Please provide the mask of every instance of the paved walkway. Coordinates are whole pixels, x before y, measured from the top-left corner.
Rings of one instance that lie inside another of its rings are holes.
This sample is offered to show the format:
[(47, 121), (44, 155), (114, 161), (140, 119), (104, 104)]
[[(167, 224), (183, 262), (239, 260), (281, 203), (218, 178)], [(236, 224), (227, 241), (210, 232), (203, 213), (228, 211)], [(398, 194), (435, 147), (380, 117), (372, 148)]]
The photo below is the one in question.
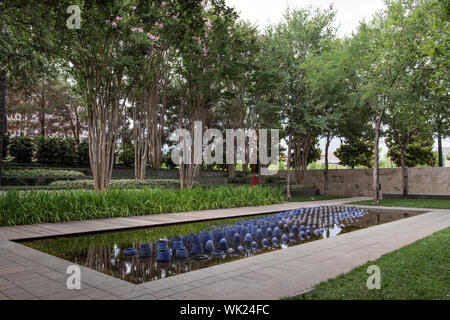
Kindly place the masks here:
[[(386, 253), (404, 246), (437, 231), (450, 226), (450, 210), (432, 210), (428, 213), (344, 234), (334, 238), (316, 241), (187, 273), (139, 285), (135, 285), (81, 266), (82, 290), (67, 290), (66, 285), (67, 276), (64, 272), (71, 263), (61, 259), (7, 240), (0, 240), (0, 299), (198, 299), (202, 300), (211, 299), (243, 299), (248, 300), (275, 299), (296, 294), (324, 280), (334, 277), (368, 261), (376, 259)], [(310, 206), (326, 203), (338, 204), (349, 200), (306, 203), (290, 203), (282, 206), (281, 210), (269, 205), (269, 210), (282, 211), (287, 207), (294, 208)], [(400, 214), (415, 209), (397, 209)]]

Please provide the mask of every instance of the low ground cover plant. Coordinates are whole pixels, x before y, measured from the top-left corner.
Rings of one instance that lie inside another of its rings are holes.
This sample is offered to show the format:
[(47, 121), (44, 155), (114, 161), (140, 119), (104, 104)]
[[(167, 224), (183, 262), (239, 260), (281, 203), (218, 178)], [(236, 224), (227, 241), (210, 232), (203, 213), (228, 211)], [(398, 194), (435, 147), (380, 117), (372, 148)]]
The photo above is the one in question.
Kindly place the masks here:
[(9, 177), (53, 177), (70, 178), (83, 177), (86, 175), (80, 171), (70, 170), (48, 169), (9, 169), (2, 171), (2, 175)]
[[(171, 188), (175, 188), (179, 187), (179, 181), (175, 179), (150, 179), (146, 180), (128, 179), (113, 179), (110, 184), (110, 188), (131, 188), (154, 187)], [(54, 187), (58, 189), (94, 189), (94, 180), (74, 180), (72, 181), (57, 181), (50, 183), (49, 187)], [(198, 183), (193, 184), (198, 186)]]

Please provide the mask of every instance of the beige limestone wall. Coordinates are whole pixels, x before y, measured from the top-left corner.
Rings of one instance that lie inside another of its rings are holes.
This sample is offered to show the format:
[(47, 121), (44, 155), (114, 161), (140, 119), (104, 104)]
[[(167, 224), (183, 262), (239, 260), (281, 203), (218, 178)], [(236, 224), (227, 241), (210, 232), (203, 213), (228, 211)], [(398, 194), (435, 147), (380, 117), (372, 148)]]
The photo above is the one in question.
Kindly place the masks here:
[[(336, 170), (334, 169), (329, 171), (329, 192), (331, 195), (354, 196), (372, 196), (372, 169)], [(450, 167), (445, 167), (441, 168), (408, 168), (409, 182), (409, 190), (410, 194), (421, 194), (450, 195)], [(380, 178), (383, 193), (398, 194), (402, 194), (402, 180), (401, 169), (397, 168), (393, 169), (380, 169)], [(321, 195), (323, 192), (323, 185), (324, 181), (323, 174), (323, 170), (308, 170), (305, 174), (305, 185), (319, 188)], [(282, 177), (286, 177), (286, 171), (281, 171), (277, 174)], [(291, 170), (291, 178), (294, 182), (294, 174)]]

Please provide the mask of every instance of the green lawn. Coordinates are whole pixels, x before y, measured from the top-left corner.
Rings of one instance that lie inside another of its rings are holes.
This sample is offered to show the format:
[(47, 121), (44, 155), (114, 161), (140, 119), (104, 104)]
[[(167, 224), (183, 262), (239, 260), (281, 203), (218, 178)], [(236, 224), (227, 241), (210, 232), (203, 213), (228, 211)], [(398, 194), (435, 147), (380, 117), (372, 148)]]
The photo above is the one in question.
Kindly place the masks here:
[(293, 202), (302, 202), (313, 201), (326, 200), (341, 199), (346, 197), (338, 196), (329, 196), (317, 195), (313, 196), (303, 195), (295, 195), (293, 196), (292, 196), (290, 201)]
[[(368, 299), (372, 300), (389, 299), (393, 300), (400, 299), (450, 299), (450, 251), (448, 245), (450, 241), (450, 227), (400, 249), (384, 255), (375, 261), (369, 262), (333, 279), (321, 283), (315, 286), (316, 290), (306, 295), (305, 299)], [(366, 269), (371, 265), (376, 265), (380, 268), (381, 276), (381, 289), (369, 290), (366, 285), (369, 276)], [(300, 296), (294, 299), (302, 299)]]
[[(380, 206), (395, 207), (408, 207), (423, 208), (446, 209), (450, 209), (450, 200), (445, 200), (423, 199), (381, 199), (380, 202)], [(349, 203), (349, 204), (366, 205), (372, 205), (372, 200), (368, 200), (366, 201), (362, 201)]]

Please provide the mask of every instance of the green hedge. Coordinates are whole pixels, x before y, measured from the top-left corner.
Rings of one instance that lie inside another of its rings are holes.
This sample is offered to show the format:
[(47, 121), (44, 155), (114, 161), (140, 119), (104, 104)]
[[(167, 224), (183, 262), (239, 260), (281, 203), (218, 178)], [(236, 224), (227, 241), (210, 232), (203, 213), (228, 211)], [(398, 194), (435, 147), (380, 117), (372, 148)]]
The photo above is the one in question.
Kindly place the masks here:
[(61, 170), (55, 169), (57, 170), (47, 169), (9, 169), (3, 171), (2, 174), (3, 176), (12, 177), (51, 177), (68, 178), (72, 178), (83, 177), (86, 175), (82, 172), (73, 170)]
[(0, 226), (8, 226), (26, 224), (59, 222), (75, 220), (82, 220), (143, 215), (176, 212), (264, 205), (281, 203), (285, 200), (282, 192), (276, 188), (243, 186), (241, 187), (228, 187), (181, 189), (152, 189), (148, 188), (138, 189), (110, 189), (105, 192), (99, 192), (82, 190), (60, 191), (34, 191), (24, 192), (10, 191), (0, 194)]
[(38, 137), (37, 142), (36, 158), (37, 162), (48, 165), (54, 164), (61, 165), (73, 165), (77, 164), (77, 145), (75, 140), (71, 138), (64, 139), (57, 137)]
[(20, 137), (15, 137), (11, 138), (9, 146), (9, 152), (12, 157), (14, 157), (14, 161), (21, 163), (31, 163), (34, 150), (33, 142), (31, 138), (19, 136)]
[(71, 170), (62, 170), (40, 169), (9, 169), (2, 172), (1, 182), (1, 186), (37, 186), (48, 185), (53, 182), (63, 180), (72, 180), (84, 178), (86, 176), (83, 172)]
[[(179, 187), (179, 180), (173, 179), (152, 179), (147, 180), (125, 179), (113, 179), (110, 184), (110, 188), (129, 188), (156, 187), (171, 188), (175, 188)], [(55, 187), (59, 189), (94, 189), (94, 180), (74, 180), (72, 181), (56, 181), (51, 183), (49, 187)], [(198, 182), (193, 185), (197, 186)]]

